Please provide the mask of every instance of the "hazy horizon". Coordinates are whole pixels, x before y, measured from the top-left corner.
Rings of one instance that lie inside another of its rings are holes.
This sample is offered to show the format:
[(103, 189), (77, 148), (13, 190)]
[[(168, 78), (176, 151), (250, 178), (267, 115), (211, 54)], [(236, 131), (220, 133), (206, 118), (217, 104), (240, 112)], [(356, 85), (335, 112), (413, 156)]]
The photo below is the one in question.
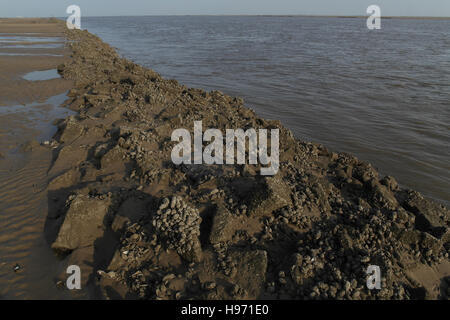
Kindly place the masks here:
[[(186, 16), (186, 17), (191, 16), (207, 17), (210, 16), (230, 16), (230, 17), (234, 16), (263, 17), (265, 16), (270, 17), (270, 16), (277, 17), (312, 17), (335, 18), (365, 18), (369, 15), (335, 15), (313, 14), (308, 15), (304, 14), (168, 14), (148, 15), (142, 14), (143, 15), (134, 14), (136, 15), (129, 14), (131, 15), (82, 15), (86, 18), (121, 17), (172, 17), (177, 16), (181, 17)], [(381, 18), (401, 18), (434, 19), (450, 19), (450, 16), (390, 16), (386, 15)], [(14, 16), (8, 17), (4, 16), (0, 16), (0, 19), (8, 19), (21, 18), (25, 19), (42, 18), (50, 18), (65, 19), (67, 16)]]
[[(131, 14), (127, 15), (83, 15), (83, 17), (88, 18), (116, 17), (166, 17), (177, 16), (181, 17), (186, 16), (206, 16), (243, 16), (256, 17), (260, 16), (287, 17), (315, 17), (334, 18), (332, 17), (341, 18), (365, 18), (369, 15), (336, 15), (314, 14), (250, 14), (157, 14), (153, 15), (141, 14)], [(450, 19), (450, 16), (406, 16), (408, 15), (400, 16), (390, 15), (386, 15), (382, 18), (418, 18), (441, 19)], [(52, 18), (65, 19), (67, 16), (13, 16), (9, 17), (5, 16), (0, 16), (0, 19), (17, 18), (31, 19), (36, 18)]]
[(366, 16), (366, 10), (368, 6), (375, 4), (380, 6), (382, 16), (389, 17), (437, 17), (450, 18), (450, 0), (431, 0), (425, 3), (421, 0), (398, 0), (394, 2), (390, 0), (343, 0), (338, 3), (333, 0), (279, 0), (275, 2), (268, 0), (193, 0), (189, 1), (181, 0), (154, 0), (150, 3), (144, 3), (138, 0), (129, 0), (125, 2), (117, 0), (99, 0), (95, 1), (81, 0), (77, 1), (71, 0), (46, 0), (38, 2), (29, 0), (16, 0), (12, 2), (5, 0), (0, 0), (0, 4), (2, 4), (1, 17), (63, 17), (67, 16), (65, 9), (70, 5), (75, 4), (80, 6), (84, 17), (121, 16), (168, 16), (191, 15), (251, 15), (255, 16), (262, 15), (289, 16)]

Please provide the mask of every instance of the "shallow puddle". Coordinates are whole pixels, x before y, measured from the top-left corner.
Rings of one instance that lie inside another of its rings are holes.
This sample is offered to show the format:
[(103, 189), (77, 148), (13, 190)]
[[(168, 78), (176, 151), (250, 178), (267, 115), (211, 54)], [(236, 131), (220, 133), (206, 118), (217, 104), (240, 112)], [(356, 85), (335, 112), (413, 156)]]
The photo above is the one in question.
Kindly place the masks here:
[(64, 44), (63, 42), (54, 42), (48, 43), (44, 42), (40, 43), (39, 42), (19, 43), (15, 44), (17, 43), (10, 42), (0, 41), (0, 48), (29, 48), (54, 49), (61, 48), (65, 45)]
[(61, 119), (75, 113), (67, 108), (59, 107), (67, 98), (66, 92), (52, 97), (42, 103), (36, 102), (24, 105), (17, 105), (0, 107), (0, 126), (3, 130), (0, 130), (0, 148), (5, 152), (16, 153), (20, 145), (27, 141), (34, 139), (40, 142), (50, 139), (56, 132), (57, 128), (53, 123), (55, 119)]
[(63, 57), (63, 55), (61, 54), (57, 54), (39, 53), (16, 53), (4, 52), (0, 52), (0, 56), (48, 56), (59, 57)]
[[(5, 48), (5, 51), (12, 48), (19, 49), (59, 49), (64, 47), (64, 39), (60, 37), (53, 37), (31, 36), (22, 36), (0, 35), (0, 50)], [(63, 56), (49, 53), (25, 53), (17, 52), (19, 53), (9, 52), (0, 52), (0, 56)]]
[(63, 39), (59, 37), (22, 37), (24, 36), (16, 37), (4, 36), (0, 36), (0, 42), (7, 42), (11, 43), (20, 42), (59, 42), (63, 41)]
[(25, 74), (22, 78), (29, 81), (41, 81), (55, 79), (60, 77), (57, 71), (57, 69), (51, 69), (49, 70), (39, 71), (35, 71)]

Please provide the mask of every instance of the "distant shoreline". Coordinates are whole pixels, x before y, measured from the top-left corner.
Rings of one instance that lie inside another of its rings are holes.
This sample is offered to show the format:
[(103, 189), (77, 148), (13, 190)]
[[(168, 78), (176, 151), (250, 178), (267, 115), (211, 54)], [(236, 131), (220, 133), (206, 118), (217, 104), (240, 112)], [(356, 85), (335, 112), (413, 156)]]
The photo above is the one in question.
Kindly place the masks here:
[[(281, 17), (304, 18), (334, 18), (357, 19), (365, 19), (369, 16), (359, 15), (293, 15), (281, 15), (273, 14), (275, 15), (265, 14), (256, 15), (244, 14), (239, 15), (233, 14), (228, 15), (226, 14), (220, 14), (188, 15), (183, 15), (140, 15), (100, 16), (83, 16), (86, 18), (96, 18), (119, 17)], [(411, 20), (450, 20), (450, 17), (417, 16), (382, 16), (382, 19), (388, 19)], [(66, 19), (66, 17), (0, 17), (0, 20), (7, 19), (36, 19), (47, 18)]]

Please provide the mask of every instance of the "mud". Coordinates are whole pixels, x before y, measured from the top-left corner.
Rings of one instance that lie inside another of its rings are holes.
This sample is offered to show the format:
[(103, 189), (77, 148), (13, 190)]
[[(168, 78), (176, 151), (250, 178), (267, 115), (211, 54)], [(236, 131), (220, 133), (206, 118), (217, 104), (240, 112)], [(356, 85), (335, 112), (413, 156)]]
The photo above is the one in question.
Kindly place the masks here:
[[(36, 150), (48, 149), (52, 161), (46, 175), (47, 213), (44, 231), (46, 240), (61, 259), (54, 285), (66, 278), (65, 268), (75, 263), (82, 269), (82, 287), (94, 293), (93, 297), (107, 299), (440, 299), (449, 298), (450, 248), (449, 209), (426, 199), (417, 192), (400, 188), (393, 177), (380, 177), (372, 166), (348, 154), (332, 152), (322, 145), (300, 141), (278, 121), (259, 118), (253, 111), (245, 107), (242, 99), (225, 95), (218, 91), (206, 92), (200, 89), (189, 88), (120, 57), (110, 46), (86, 31), (66, 31), (72, 56), (57, 67), (63, 79), (73, 83), (66, 106), (77, 113), (58, 122), (58, 131), (49, 143), (32, 147)], [(204, 128), (230, 129), (245, 128), (280, 129), (280, 171), (273, 177), (261, 176), (259, 165), (174, 165), (171, 160), (171, 132), (178, 128), (194, 128), (193, 121), (202, 121)], [(382, 276), (382, 290), (369, 290), (366, 286), (366, 270), (369, 265), (380, 265)]]
[[(217, 91), (209, 92), (183, 86), (175, 80), (166, 80), (154, 72), (121, 58), (112, 48), (86, 31), (69, 31), (66, 36), (72, 41), (73, 59), (59, 66), (60, 74), (76, 83), (67, 106), (79, 113), (59, 123), (59, 130), (52, 143), (57, 146), (52, 167), (49, 173), (49, 209), (47, 234), (51, 235), (54, 249), (73, 258), (69, 261), (84, 264), (90, 275), (83, 284), (94, 288), (102, 298), (187, 299), (432, 299), (448, 298), (449, 252), (449, 210), (426, 199), (416, 192), (400, 188), (393, 177), (380, 177), (371, 165), (347, 154), (331, 152), (325, 146), (299, 141), (277, 121), (262, 119), (245, 107), (242, 99), (225, 95)], [(258, 165), (174, 165), (169, 157), (174, 144), (170, 139), (173, 129), (193, 127), (193, 122), (202, 120), (204, 128), (255, 128), (280, 128), (280, 171), (273, 177), (260, 176)], [(366, 270), (369, 265), (379, 265), (383, 276), (381, 290), (369, 290), (366, 286)], [(97, 218), (87, 208), (94, 204), (100, 208)], [(77, 255), (88, 256), (93, 265), (78, 260)], [(76, 225), (76, 232), (66, 226)]]
[[(61, 78), (44, 81), (28, 81), (21, 78), (28, 73), (40, 70), (54, 69), (67, 58), (70, 51), (65, 51), (66, 56), (58, 58), (40, 55), (26, 56), (18, 56), (11, 41), (10, 56), (0, 55), (0, 298), (5, 299), (62, 299), (75, 297), (55, 287), (55, 275), (62, 271), (61, 262), (53, 253), (43, 232), (47, 214), (47, 172), (51, 164), (52, 154), (50, 150), (39, 145), (52, 137), (57, 130), (53, 123), (56, 119), (64, 118), (73, 113), (69, 109), (60, 108), (60, 104), (66, 100), (66, 92), (72, 87), (72, 83)], [(27, 38), (27, 40), (46, 38), (64, 39), (63, 29), (61, 25), (43, 20), (31, 24), (26, 20), (0, 20), (0, 34), (3, 39)], [(44, 54), (55, 54), (50, 47)], [(21, 49), (19, 54), (25, 54), (26, 50)]]

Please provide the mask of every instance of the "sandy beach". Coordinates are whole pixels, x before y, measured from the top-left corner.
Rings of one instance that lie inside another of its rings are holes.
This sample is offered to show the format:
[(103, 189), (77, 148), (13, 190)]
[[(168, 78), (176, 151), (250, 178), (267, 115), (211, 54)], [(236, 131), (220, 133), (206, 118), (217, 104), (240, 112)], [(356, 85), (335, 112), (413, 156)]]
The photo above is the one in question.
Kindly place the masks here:
[[(381, 175), (369, 164), (349, 154), (333, 152), (322, 145), (299, 140), (277, 120), (262, 119), (245, 106), (242, 98), (187, 87), (121, 57), (108, 44), (86, 31), (66, 30), (62, 21), (33, 20), (0, 20), (0, 36), (36, 32), (42, 37), (65, 38), (66, 47), (42, 49), (0, 49), (0, 108), (37, 102), (44, 111), (47, 99), (66, 93), (57, 106), (46, 106), (51, 110), (71, 110), (73, 114), (65, 118), (51, 112), (45, 120), (54, 125), (51, 138), (36, 141), (43, 131), (30, 129), (25, 115), (1, 113), (2, 129), (1, 135), (0, 236), (0, 296), (8, 298), (33, 297), (56, 298), (147, 299), (432, 299), (448, 299), (450, 280), (450, 211), (442, 205), (426, 199), (417, 192), (400, 188), (394, 177)], [(171, 133), (178, 128), (194, 128), (194, 121), (202, 121), (204, 128), (216, 128), (224, 132), (228, 128), (280, 129), (280, 169), (274, 176), (261, 176), (261, 165), (175, 165), (171, 160)], [(72, 292), (63, 287), (66, 267), (73, 264), (81, 266), (83, 292)], [(382, 289), (373, 291), (366, 288), (366, 270), (369, 265), (379, 265), (383, 274)], [(20, 78), (29, 72), (57, 69), (61, 79), (28, 81)], [(33, 56), (9, 56), (1, 53), (29, 53)], [(17, 263), (20, 273), (13, 270)]]
[[(71, 81), (64, 80), (59, 77), (47, 80), (40, 80), (41, 71), (54, 70), (68, 58), (69, 51), (65, 47), (64, 25), (48, 19), (0, 19), (0, 199), (0, 297), (4, 299), (53, 299), (64, 298), (65, 293), (58, 290), (54, 284), (54, 277), (60, 262), (48, 248), (48, 243), (43, 232), (46, 220), (47, 204), (47, 171), (52, 162), (51, 150), (39, 148), (39, 143), (51, 138), (56, 131), (53, 120), (65, 117), (71, 112), (58, 106), (67, 98), (65, 94), (73, 85)], [(28, 43), (39, 46), (57, 42), (60, 48), (22, 48)], [(36, 81), (25, 80), (29, 74), (35, 75)], [(14, 271), (17, 265), (19, 270)]]

